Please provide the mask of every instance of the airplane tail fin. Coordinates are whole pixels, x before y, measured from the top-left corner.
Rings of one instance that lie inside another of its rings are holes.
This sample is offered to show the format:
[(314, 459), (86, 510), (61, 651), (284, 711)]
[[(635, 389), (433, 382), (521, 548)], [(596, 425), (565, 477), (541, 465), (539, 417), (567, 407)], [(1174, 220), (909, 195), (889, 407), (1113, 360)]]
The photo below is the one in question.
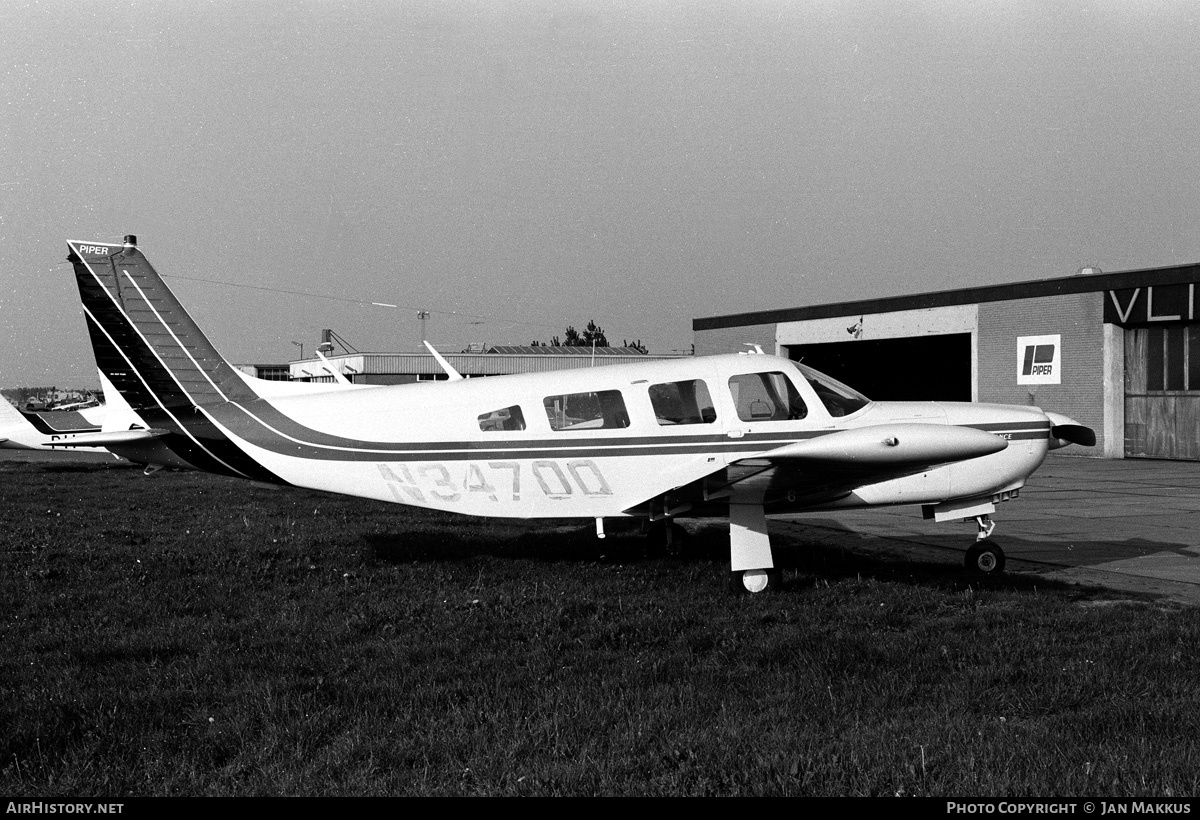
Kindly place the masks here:
[(24, 419), (21, 415), (17, 408), (10, 403), (7, 398), (0, 396), (0, 425), (12, 423), (25, 423)]
[(160, 440), (182, 459), (198, 469), (271, 481), (279, 480), (251, 458), (214, 421), (213, 415), (204, 409), (247, 404), (260, 397), (217, 351), (136, 245), (136, 236), (126, 236), (123, 244), (69, 241), (68, 261), (72, 262), (98, 367), (139, 417), (165, 437)]
[(257, 396), (216, 350), (138, 248), (135, 237), (127, 236), (123, 245), (69, 241), (69, 259), (73, 264), (98, 367), (136, 412), (254, 400)]
[(5, 442), (12, 436), (20, 432), (30, 430), (30, 425), (15, 407), (4, 397), (0, 395), (0, 442)]

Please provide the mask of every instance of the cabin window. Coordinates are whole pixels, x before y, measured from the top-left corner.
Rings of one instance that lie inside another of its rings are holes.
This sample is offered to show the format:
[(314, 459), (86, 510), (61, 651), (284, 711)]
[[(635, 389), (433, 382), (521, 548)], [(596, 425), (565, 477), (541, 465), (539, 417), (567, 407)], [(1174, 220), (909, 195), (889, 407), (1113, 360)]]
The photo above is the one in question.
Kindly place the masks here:
[(798, 369), (813, 388), (820, 400), (831, 416), (836, 417), (850, 415), (868, 404), (869, 400), (856, 390), (818, 371), (803, 365), (797, 365)]
[(544, 399), (544, 405), (551, 428), (557, 431), (566, 431), (625, 428), (629, 426), (629, 419), (621, 393), (615, 390), (550, 396)]
[(729, 385), (739, 418), (744, 421), (771, 421), (804, 419), (807, 414), (807, 408), (791, 381), (781, 371), (738, 375), (730, 378)]
[(497, 431), (515, 431), (524, 430), (526, 426), (522, 411), (519, 406), (514, 405), (477, 416), (479, 424), (481, 430), (486, 432)]
[(685, 381), (651, 385), (648, 391), (658, 424), (662, 426), (709, 423), (716, 421), (716, 415), (711, 397), (704, 381), (700, 380)]

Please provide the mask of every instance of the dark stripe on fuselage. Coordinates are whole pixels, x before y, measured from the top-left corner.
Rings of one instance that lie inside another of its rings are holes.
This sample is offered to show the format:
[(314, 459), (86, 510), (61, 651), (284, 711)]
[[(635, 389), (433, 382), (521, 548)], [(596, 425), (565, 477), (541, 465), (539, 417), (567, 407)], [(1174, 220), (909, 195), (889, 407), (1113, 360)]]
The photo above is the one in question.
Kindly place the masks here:
[[(424, 442), (387, 442), (344, 437), (306, 427), (281, 411), (264, 398), (246, 404), (230, 403), (209, 409), (215, 420), (236, 437), (267, 450), (285, 455), (326, 460), (380, 460), (391, 455), (413, 457), (419, 455), (441, 458), (481, 458), (492, 452), (510, 454), (523, 450), (539, 452), (525, 457), (544, 457), (548, 453), (584, 451), (602, 455), (616, 452), (655, 455), (667, 452), (724, 452), (745, 450), (751, 443), (763, 448), (779, 446), (840, 431), (752, 432), (734, 440), (723, 432), (682, 435), (632, 436), (589, 436), (566, 432), (561, 438), (501, 439), (482, 439)], [(963, 426), (984, 430), (1011, 440), (1046, 439), (1049, 435), (1050, 423), (1024, 420)], [(455, 451), (481, 451), (450, 456)]]
[[(324, 461), (362, 461), (366, 462), (598, 457), (630, 457), (673, 455), (699, 455), (743, 452), (748, 449), (765, 450), (841, 431), (835, 430), (753, 433), (734, 439), (723, 433), (700, 435), (566, 438), (562, 439), (472, 440), (429, 442), (382, 442), (340, 437), (305, 427), (284, 414), (265, 400), (260, 399), (245, 407), (230, 403), (208, 409), (215, 420), (233, 436), (268, 451), (291, 457)], [(1049, 425), (1037, 430), (1037, 423), (988, 424), (994, 434), (1013, 440), (1048, 439)]]
[(1019, 422), (1000, 422), (962, 425), (960, 426), (992, 433), (1012, 441), (1049, 439), (1051, 427), (1050, 420), (1046, 419), (1041, 421), (1034, 420)]
[(1017, 422), (1013, 421), (959, 425), (965, 427), (990, 432), (1008, 432), (1021, 430), (1044, 431), (1048, 434), (1051, 424), (1049, 419), (1039, 421), (1032, 420)]

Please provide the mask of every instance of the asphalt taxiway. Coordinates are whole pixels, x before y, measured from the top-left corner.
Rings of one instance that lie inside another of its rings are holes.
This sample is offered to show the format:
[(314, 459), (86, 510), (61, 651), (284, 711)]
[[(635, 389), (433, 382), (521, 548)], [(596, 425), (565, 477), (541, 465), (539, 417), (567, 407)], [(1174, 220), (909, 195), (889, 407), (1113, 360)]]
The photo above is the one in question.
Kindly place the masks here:
[[(1008, 572), (1037, 573), (1062, 581), (1098, 586), (1200, 607), (1200, 462), (1139, 459), (1107, 460), (1051, 454), (1015, 500), (998, 504), (993, 519), (998, 523), (992, 538), (1006, 552)], [(897, 508), (818, 513), (795, 518), (797, 523), (807, 527), (824, 527), (881, 539), (898, 548), (952, 550), (962, 554), (974, 542), (975, 523), (925, 521), (916, 507)]]

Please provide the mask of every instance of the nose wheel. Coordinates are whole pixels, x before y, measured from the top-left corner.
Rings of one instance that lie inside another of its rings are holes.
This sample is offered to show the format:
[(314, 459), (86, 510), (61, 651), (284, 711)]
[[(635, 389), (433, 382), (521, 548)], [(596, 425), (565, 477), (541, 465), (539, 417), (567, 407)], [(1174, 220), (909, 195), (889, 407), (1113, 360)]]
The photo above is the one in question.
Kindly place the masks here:
[(1003, 573), (1005, 562), (1005, 555), (1003, 551), (998, 545), (988, 542), (978, 542), (968, 550), (965, 557), (965, 565), (968, 570), (976, 574), (984, 576), (995, 576)]

